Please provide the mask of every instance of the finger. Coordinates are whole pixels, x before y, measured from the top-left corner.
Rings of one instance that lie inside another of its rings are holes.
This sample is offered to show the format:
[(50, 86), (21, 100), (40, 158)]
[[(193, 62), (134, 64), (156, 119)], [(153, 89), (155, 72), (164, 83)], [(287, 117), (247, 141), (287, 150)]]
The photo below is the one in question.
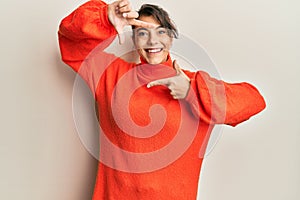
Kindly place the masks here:
[(181, 75), (186, 79), (189, 81), (190, 81), (190, 79), (183, 71), (178, 64), (176, 60), (173, 61), (173, 66), (176, 71), (177, 76), (178, 75)]
[(133, 10), (132, 9), (130, 5), (127, 5), (118, 9), (121, 13), (129, 12)]
[(119, 0), (121, 1), (117, 1), (119, 9), (120, 8), (126, 6), (129, 4), (130, 6), (130, 2), (127, 0)]
[(161, 79), (153, 81), (147, 84), (147, 88), (149, 88), (155, 86), (162, 85), (168, 87), (169, 85), (169, 78), (164, 78), (166, 79)]
[(133, 19), (137, 18), (139, 15), (136, 11), (129, 11), (131, 12), (127, 12), (122, 14), (124, 18)]
[(112, 10), (114, 10), (117, 14), (119, 10), (118, 6), (119, 2), (117, 1), (116, 1), (112, 3), (107, 6)]
[(174, 91), (171, 91), (170, 94), (173, 98), (174, 99), (178, 99), (179, 98)]
[(112, 2), (112, 3), (108, 5), (113, 5), (114, 7), (118, 7), (120, 2), (118, 1), (114, 1), (116, 2)]
[(112, 3), (115, 7), (115, 12), (118, 14), (122, 14), (122, 13), (131, 11), (131, 7), (130, 2), (129, 2), (126, 0), (122, 0), (120, 1), (116, 1)]
[(173, 96), (176, 96), (176, 93), (175, 92), (171, 90), (170, 94)]
[(141, 21), (142, 20), (131, 19), (130, 21), (129, 19), (129, 24), (135, 26), (137, 26), (145, 28), (155, 28), (159, 26), (159, 25), (147, 22)]

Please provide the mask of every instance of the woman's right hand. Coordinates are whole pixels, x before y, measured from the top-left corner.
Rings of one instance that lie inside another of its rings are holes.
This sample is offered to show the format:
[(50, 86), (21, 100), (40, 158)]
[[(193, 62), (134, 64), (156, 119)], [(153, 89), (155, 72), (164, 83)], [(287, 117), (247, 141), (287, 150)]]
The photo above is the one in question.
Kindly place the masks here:
[(123, 34), (123, 30), (125, 26), (131, 26), (131, 25), (143, 27), (147, 28), (151, 28), (156, 27), (156, 25), (135, 19), (139, 16), (137, 12), (133, 10), (130, 1), (126, 0), (120, 0), (112, 3), (108, 5), (108, 18), (112, 24), (115, 28), (118, 34), (119, 42), (120, 44), (124, 44), (125, 38)]

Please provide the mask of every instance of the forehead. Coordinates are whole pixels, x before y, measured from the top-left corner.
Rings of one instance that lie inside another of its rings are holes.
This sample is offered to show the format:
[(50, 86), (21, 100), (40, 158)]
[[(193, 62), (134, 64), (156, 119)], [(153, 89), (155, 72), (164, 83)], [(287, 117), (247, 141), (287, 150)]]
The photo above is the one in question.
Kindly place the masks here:
[(160, 26), (161, 24), (152, 16), (141, 16), (140, 15), (139, 20), (150, 23)]

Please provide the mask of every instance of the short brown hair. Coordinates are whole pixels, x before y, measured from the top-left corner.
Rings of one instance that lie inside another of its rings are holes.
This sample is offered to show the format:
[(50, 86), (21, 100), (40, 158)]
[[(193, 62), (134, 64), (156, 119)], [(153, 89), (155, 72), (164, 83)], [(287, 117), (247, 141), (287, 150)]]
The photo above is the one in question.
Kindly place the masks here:
[[(169, 30), (170, 31), (170, 35), (176, 38), (178, 38), (178, 31), (172, 20), (170, 18), (168, 13), (163, 9), (156, 5), (148, 4), (143, 4), (138, 12), (139, 16), (137, 19), (138, 19), (143, 16), (151, 16), (163, 27)], [(135, 29), (135, 26), (132, 26), (133, 29)]]

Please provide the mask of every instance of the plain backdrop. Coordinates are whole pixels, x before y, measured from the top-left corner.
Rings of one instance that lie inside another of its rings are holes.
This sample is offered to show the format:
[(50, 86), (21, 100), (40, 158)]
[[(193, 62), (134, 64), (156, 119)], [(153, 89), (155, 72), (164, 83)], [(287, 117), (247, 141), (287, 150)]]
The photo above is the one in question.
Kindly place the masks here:
[[(206, 157), (201, 174), (198, 199), (205, 200), (300, 200), (300, 116), (300, 82), (299, 78), (300, 56), (300, 2), (296, 0), (247, 0), (173, 1), (169, 0), (133, 1), (136, 10), (142, 2), (156, 3), (167, 9), (181, 32), (203, 47), (214, 62), (223, 79), (228, 82), (246, 81), (252, 83), (261, 91), (267, 102), (267, 109), (250, 120), (234, 128), (224, 127), (221, 137), (211, 153)], [(57, 31), (60, 20), (85, 1), (72, 0), (58, 1), (29, 0), (25, 1), (5, 0), (0, 3), (1, 26), (0, 37), (1, 54), (0, 79), (1, 102), (0, 107), (1, 114), (0, 167), (0, 199), (18, 200), (84, 200), (91, 199), (97, 162), (84, 146), (77, 133), (72, 114), (72, 96), (75, 73), (60, 61), (57, 39)]]

